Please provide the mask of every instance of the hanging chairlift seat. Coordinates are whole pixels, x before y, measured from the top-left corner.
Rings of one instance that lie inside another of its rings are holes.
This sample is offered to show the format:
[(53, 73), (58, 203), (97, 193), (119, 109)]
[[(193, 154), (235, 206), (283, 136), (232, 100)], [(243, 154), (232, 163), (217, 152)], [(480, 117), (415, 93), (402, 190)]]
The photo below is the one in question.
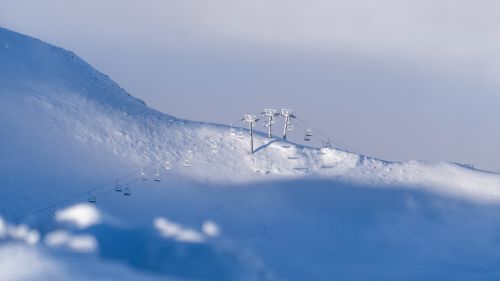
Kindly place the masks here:
[(128, 186), (127, 184), (127, 186), (123, 191), (123, 195), (126, 196), (131, 196), (131, 190)]
[(161, 180), (159, 170), (159, 168), (156, 174), (155, 172), (155, 178), (153, 180), (156, 182), (161, 182)]
[(169, 170), (173, 168), (172, 167), (169, 161), (165, 161), (165, 168), (164, 166), (165, 170)]
[(147, 181), (147, 174), (143, 171), (145, 170), (141, 169), (141, 178), (143, 181)]
[(305, 132), (304, 140), (306, 141), (310, 141), (312, 136), (313, 136), (312, 131), (309, 129), (308, 128)]
[(322, 144), (324, 148), (331, 148), (332, 146), (331, 142), (329, 140), (325, 142), (322, 143), (324, 144)]
[(243, 133), (243, 129), (241, 128), (240, 127), (240, 131), (237, 132), (237, 136), (238, 138), (243, 139), (244, 137)]
[(232, 134), (233, 136), (236, 135), (236, 129), (234, 128), (233, 127), (231, 123), (230, 131), (229, 131), (231, 136)]
[(96, 197), (91, 194), (93, 193), (89, 192), (88, 200), (86, 200), (90, 203), (95, 204), (96, 202)]
[(114, 191), (115, 189), (115, 192), (122, 192), (123, 188), (122, 190), (122, 186), (120, 186), (117, 182), (115, 185)]

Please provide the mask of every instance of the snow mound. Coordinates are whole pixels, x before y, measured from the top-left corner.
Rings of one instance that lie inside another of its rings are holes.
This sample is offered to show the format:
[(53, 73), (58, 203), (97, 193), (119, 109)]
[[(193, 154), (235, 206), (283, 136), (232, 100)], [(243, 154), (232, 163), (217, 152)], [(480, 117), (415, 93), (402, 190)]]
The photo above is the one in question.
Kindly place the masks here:
[(204, 238), (203, 234), (198, 232), (194, 230), (185, 228), (180, 225), (165, 218), (156, 218), (154, 221), (154, 225), (158, 230), (163, 237), (172, 238), (178, 241), (196, 243), (204, 242)]
[(62, 210), (60, 210), (55, 213), (56, 221), (64, 223), (68, 223), (82, 229), (98, 224), (101, 220), (101, 215), (95, 206), (88, 204), (77, 204), (79, 205), (72, 206)]
[(66, 231), (60, 230), (49, 233), (45, 236), (45, 242), (48, 246), (55, 247), (65, 247), (73, 251), (87, 253), (96, 251), (98, 247), (98, 243), (94, 237), (90, 235), (73, 235)]

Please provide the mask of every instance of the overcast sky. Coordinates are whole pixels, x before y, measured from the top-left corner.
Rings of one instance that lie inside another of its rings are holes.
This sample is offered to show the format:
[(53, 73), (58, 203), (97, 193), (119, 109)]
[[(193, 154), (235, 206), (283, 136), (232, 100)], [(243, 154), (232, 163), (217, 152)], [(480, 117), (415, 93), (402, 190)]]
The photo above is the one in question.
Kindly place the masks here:
[(179, 117), (227, 124), (235, 121), (244, 113), (260, 112), (264, 107), (291, 107), (300, 116), (358, 152), (390, 160), (427, 159), (471, 163), (480, 168), (500, 171), (500, 127), (500, 86), (498, 79), (500, 72), (500, 1), (428, 0), (334, 0), (282, 1), (260, 0), (245, 1), (229, 0), (156, 0), (152, 1), (68, 0), (0, 0), (0, 25), (38, 38), (73, 51), (152, 107)]

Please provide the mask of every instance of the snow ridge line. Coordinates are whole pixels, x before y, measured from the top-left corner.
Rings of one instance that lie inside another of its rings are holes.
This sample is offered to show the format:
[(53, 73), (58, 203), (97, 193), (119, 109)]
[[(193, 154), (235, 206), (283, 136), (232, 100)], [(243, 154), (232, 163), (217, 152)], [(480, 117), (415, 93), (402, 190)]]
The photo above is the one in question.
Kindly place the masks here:
[[(36, 217), (40, 216), (47, 211), (55, 209), (57, 207), (62, 207), (83, 197), (84, 198), (93, 192), (100, 190), (116, 183), (139, 173), (144, 170), (148, 171), (147, 175), (148, 174), (159, 169), (159, 163), (152, 163), (148, 165), (135, 170), (129, 173), (92, 188), (73, 196), (55, 203), (42, 207), (34, 211), (26, 213), (20, 216), (15, 216), (15, 223), (18, 224), (25, 221), (29, 218)], [(221, 132), (216, 132), (198, 141), (191, 145), (192, 148), (198, 147), (199, 144), (207, 140), (209, 140)], [(101, 197), (114, 190), (115, 186), (112, 187), (103, 191), (98, 194), (94, 195), (95, 198)], [(130, 184), (135, 182), (142, 178), (142, 175), (139, 176), (132, 179), (127, 182), (121, 184), (123, 185), (121, 186)], [(174, 161), (170, 164), (178, 164), (185, 158), (181, 157), (176, 157), (178, 158)], [(55, 212), (53, 211), (51, 214)]]

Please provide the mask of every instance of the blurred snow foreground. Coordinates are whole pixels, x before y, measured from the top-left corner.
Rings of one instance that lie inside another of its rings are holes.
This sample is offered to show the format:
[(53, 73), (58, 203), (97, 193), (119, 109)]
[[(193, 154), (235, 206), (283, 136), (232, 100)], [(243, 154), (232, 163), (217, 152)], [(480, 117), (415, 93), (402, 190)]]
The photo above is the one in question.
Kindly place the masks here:
[(248, 156), (248, 138), (235, 133), (227, 126), (182, 120), (153, 110), (72, 53), (21, 34), (0, 28), (0, 194), (0, 280), (321, 280), (498, 280), (500, 255), (499, 228), (500, 176), (453, 163), (414, 161), (399, 163), (388, 162), (333, 148), (315, 149), (255, 134), (255, 156)]

